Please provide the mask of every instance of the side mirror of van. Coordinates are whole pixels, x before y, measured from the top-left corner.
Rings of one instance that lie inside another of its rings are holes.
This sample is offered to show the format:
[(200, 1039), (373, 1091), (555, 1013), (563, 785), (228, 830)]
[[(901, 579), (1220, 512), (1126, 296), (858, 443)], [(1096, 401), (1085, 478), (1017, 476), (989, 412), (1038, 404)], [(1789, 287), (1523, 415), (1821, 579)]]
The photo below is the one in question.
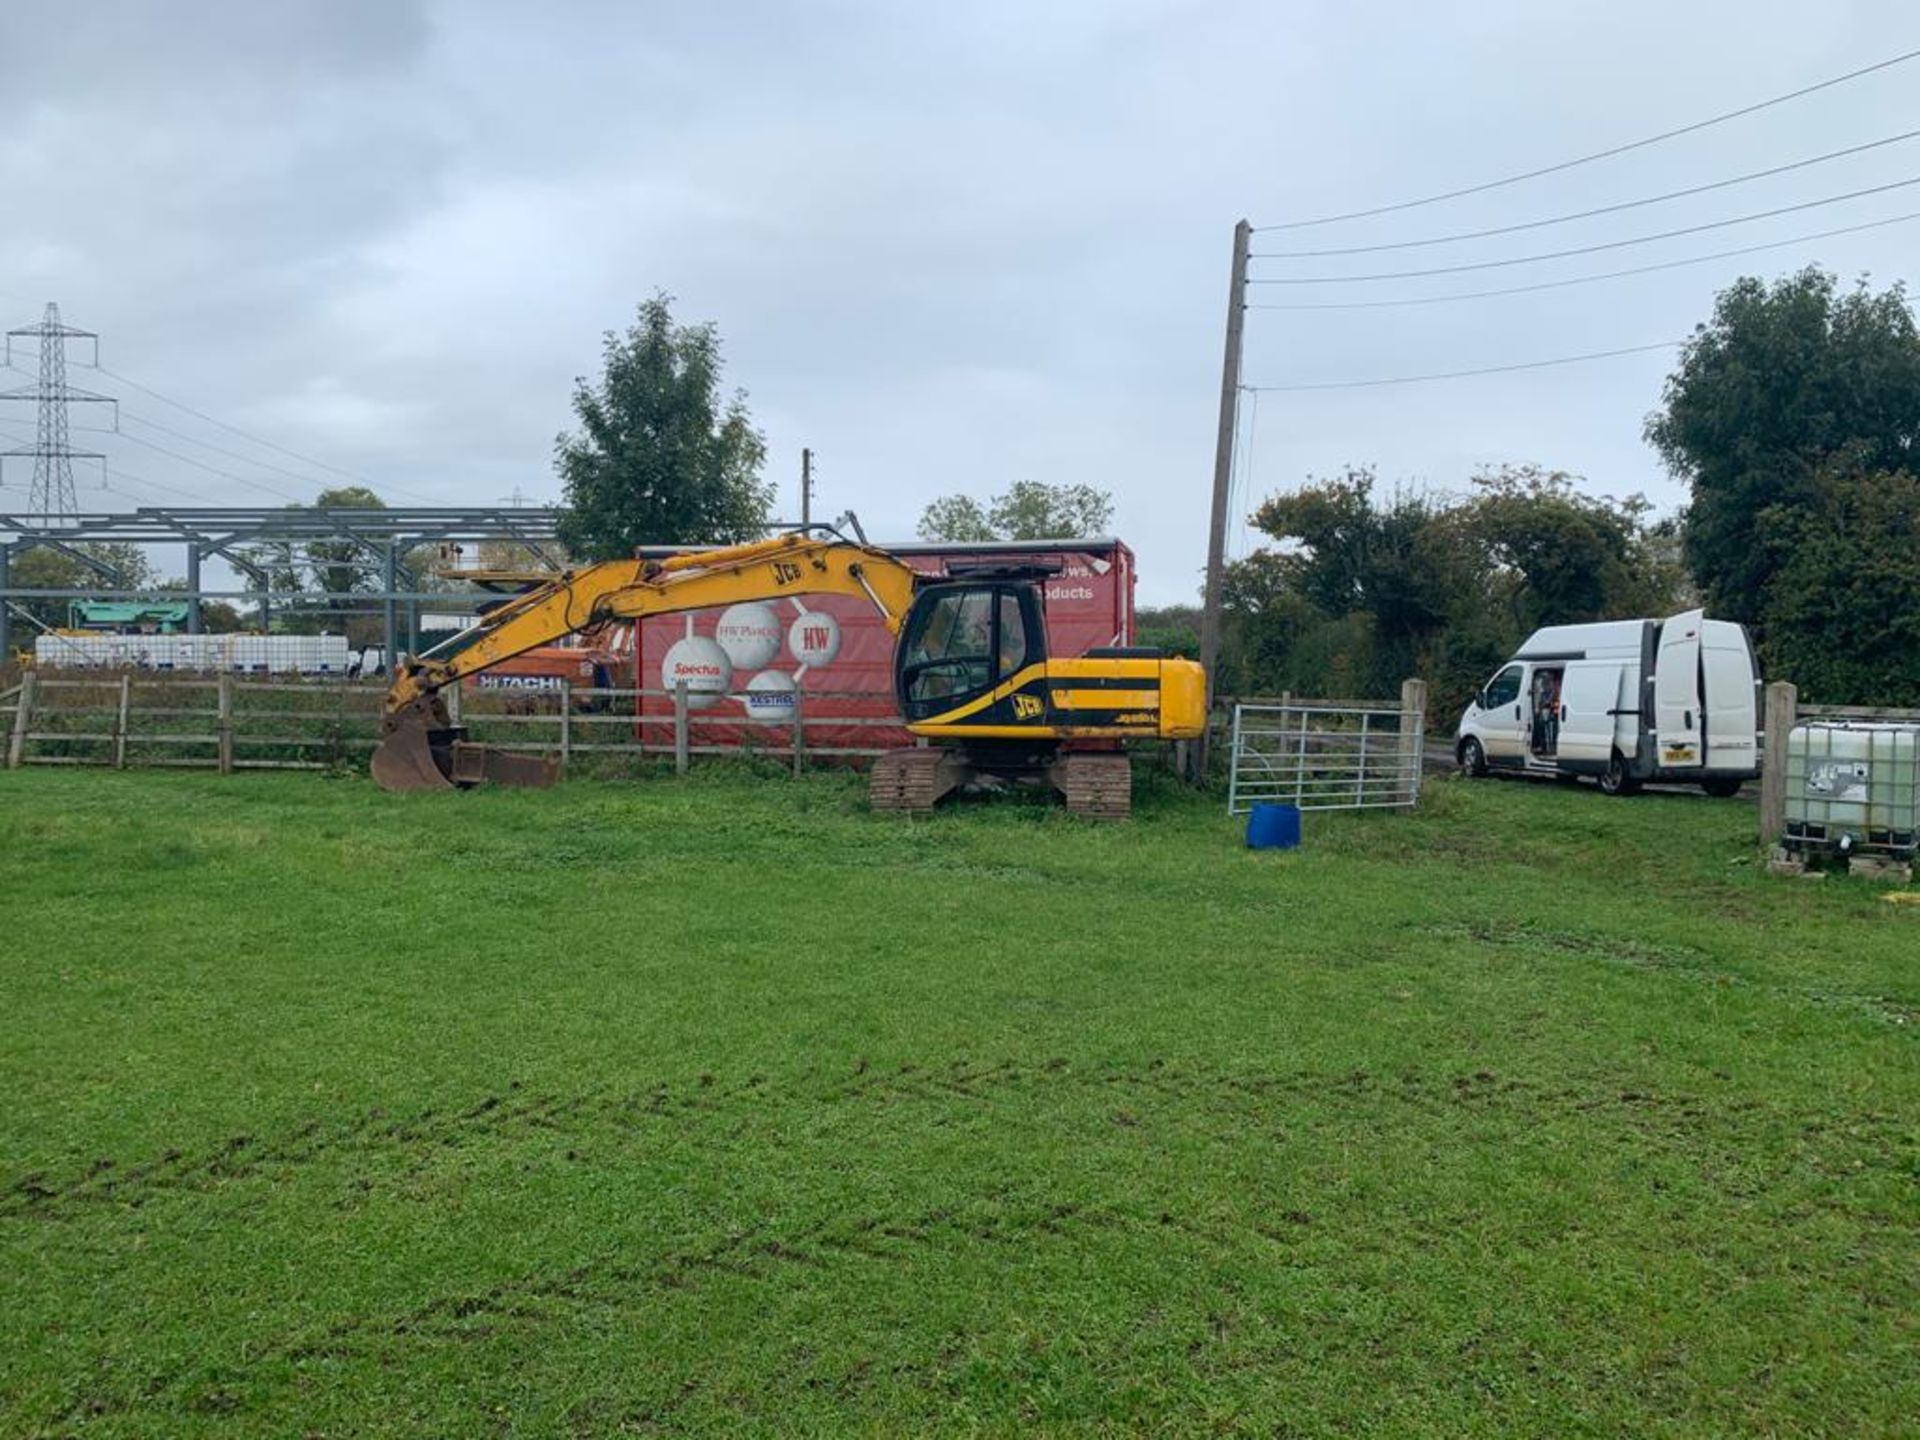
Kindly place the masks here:
[(1484, 688), (1476, 693), (1474, 700), (1475, 708), (1485, 711), (1488, 707), (1488, 693)]

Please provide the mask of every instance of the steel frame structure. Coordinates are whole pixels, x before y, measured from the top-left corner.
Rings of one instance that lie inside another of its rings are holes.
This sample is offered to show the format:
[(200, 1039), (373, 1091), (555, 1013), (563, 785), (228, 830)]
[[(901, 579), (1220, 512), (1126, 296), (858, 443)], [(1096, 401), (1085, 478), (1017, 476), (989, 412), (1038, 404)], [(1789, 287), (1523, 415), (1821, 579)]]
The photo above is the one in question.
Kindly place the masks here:
[[(449, 608), (498, 596), (487, 590), (444, 592), (422, 590), (421, 577), (405, 563), (408, 552), (425, 544), (492, 541), (520, 545), (540, 564), (557, 565), (556, 509), (503, 506), (400, 506), (379, 509), (300, 507), (144, 507), (130, 511), (90, 513), (54, 518), (0, 511), (0, 658), (11, 653), (13, 614), (20, 601), (48, 599), (168, 599), (188, 602), (188, 633), (201, 633), (204, 600), (242, 600), (259, 604), (262, 629), (277, 606), (311, 603), (314, 592), (274, 591), (270, 575), (246, 549), (266, 545), (348, 544), (379, 563), (384, 584), (378, 589), (353, 592), (351, 609), (378, 602), (384, 615), (387, 656), (417, 648), (421, 604)], [(113, 567), (79, 548), (90, 542), (183, 547), (184, 588), (130, 587)], [(102, 585), (76, 589), (15, 587), (10, 577), (13, 559), (36, 548), (50, 548), (75, 559), (101, 578)], [(201, 566), (206, 557), (222, 558), (253, 583), (243, 590), (206, 590), (201, 585)]]

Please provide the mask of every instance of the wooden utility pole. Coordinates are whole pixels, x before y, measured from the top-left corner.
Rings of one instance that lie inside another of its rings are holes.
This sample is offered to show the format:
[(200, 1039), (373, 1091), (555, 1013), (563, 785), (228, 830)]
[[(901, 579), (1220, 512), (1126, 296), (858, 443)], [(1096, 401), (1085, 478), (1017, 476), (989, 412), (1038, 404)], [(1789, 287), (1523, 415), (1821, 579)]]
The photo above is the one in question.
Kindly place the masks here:
[[(1215, 455), (1208, 550), (1200, 638), (1200, 660), (1205, 672), (1209, 714), (1214, 694), (1220, 637), (1220, 608), (1228, 508), (1241, 372), (1246, 281), (1252, 226), (1243, 218), (1234, 227), (1224, 354)], [(1196, 747), (1194, 780), (1206, 774), (1208, 741), (1204, 732)]]
[(803, 448), (802, 454), (801, 501), (801, 526), (810, 524), (811, 502), (813, 486), (812, 477), (812, 453), (810, 448)]

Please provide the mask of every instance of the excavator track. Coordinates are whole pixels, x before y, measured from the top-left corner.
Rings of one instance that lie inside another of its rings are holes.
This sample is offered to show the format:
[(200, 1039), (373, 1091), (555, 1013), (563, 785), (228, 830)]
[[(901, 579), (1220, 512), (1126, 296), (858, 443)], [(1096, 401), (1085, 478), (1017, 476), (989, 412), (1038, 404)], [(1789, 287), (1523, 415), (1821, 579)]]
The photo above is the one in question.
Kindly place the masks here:
[(930, 814), (941, 799), (968, 779), (971, 770), (964, 758), (952, 750), (932, 747), (896, 750), (877, 758), (870, 773), (870, 805), (875, 812)]
[(1131, 814), (1132, 777), (1130, 761), (1125, 754), (1097, 753), (1069, 753), (1058, 758), (1049, 769), (1049, 780), (1062, 795), (1069, 813), (1104, 820), (1126, 820)]

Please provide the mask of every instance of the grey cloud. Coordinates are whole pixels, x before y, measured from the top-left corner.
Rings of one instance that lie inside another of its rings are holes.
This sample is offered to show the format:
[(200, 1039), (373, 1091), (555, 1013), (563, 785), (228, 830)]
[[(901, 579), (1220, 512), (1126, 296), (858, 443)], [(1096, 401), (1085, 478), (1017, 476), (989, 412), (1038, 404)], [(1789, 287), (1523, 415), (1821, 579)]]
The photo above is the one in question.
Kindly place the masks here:
[[(642, 295), (665, 288), (688, 319), (716, 319), (788, 490), (801, 444), (819, 451), (824, 506), (858, 508), (874, 534), (906, 535), (927, 498), (1030, 478), (1092, 481), (1116, 491), (1120, 531), (1141, 550), (1145, 600), (1190, 595), (1203, 548), (1229, 227), (1240, 214), (1265, 222), (1413, 194), (1562, 157), (1831, 74), (1898, 48), (1892, 3), (1827, 7), (1818, 28), (1787, 3), (1578, 9), (1501, 3), (1397, 10), (1330, 4), (820, 5), (449, 4), (10, 7), (0, 27), (0, 78), (13, 98), (0, 141), (0, 303), (25, 319), (49, 296), (104, 336), (108, 363), (152, 386), (415, 497), (552, 496), (550, 448), (572, 384)], [(1530, 459), (1585, 472), (1596, 489), (1680, 499), (1638, 438), (1666, 365), (1658, 355), (1445, 386), (1263, 397), (1238, 502), (1348, 461), (1377, 461), (1384, 476), (1457, 487), (1477, 463)], [(1894, 278), (1907, 248), (1898, 229), (1797, 252), (1532, 297), (1419, 310), (1250, 316), (1247, 380), (1260, 384), (1414, 373), (1609, 348), (1683, 333), (1742, 269), (1774, 273), (1812, 257)], [(1524, 188), (1315, 234), (1361, 242), (1553, 214), (1895, 131), (1912, 77), (1895, 74), (1689, 140)], [(1753, 207), (1920, 171), (1919, 149), (1751, 190)], [(1567, 229), (1597, 239), (1738, 212), (1746, 194), (1665, 206), (1657, 217)], [(124, 468), (225, 501), (248, 492), (132, 446)], [(1488, 241), (1463, 258), (1545, 248)], [(1680, 241), (1628, 260), (1688, 253)]]

